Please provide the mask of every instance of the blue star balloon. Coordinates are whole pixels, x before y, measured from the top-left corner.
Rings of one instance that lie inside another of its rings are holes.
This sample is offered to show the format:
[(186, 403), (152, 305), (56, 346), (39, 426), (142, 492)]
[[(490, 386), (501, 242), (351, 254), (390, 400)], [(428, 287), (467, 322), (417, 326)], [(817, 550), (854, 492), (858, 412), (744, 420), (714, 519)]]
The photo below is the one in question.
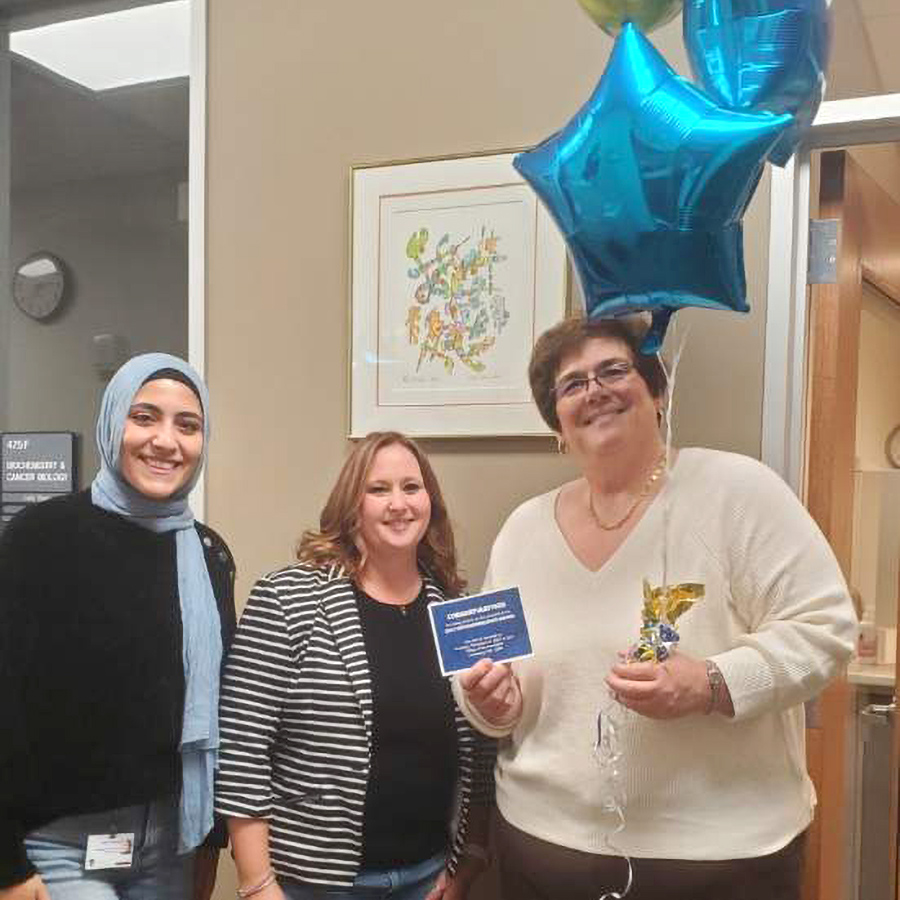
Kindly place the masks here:
[(616, 41), (608, 66), (590, 99), (561, 131), (515, 158), (514, 165), (541, 198), (561, 230), (572, 255), (590, 317), (605, 317), (650, 310), (654, 322), (642, 349), (652, 353), (661, 345), (670, 316), (679, 308), (689, 306), (746, 311), (741, 219), (758, 181), (766, 156), (792, 119), (787, 115), (749, 114), (720, 109), (698, 89), (675, 74), (663, 58), (633, 25), (627, 23)]
[(830, 44), (830, 22), (827, 0), (685, 0), (683, 18), (684, 38), (692, 70), (697, 81), (719, 103), (731, 109), (794, 113), (795, 121), (775, 146), (769, 158), (780, 166), (787, 162), (815, 115), (823, 95)]

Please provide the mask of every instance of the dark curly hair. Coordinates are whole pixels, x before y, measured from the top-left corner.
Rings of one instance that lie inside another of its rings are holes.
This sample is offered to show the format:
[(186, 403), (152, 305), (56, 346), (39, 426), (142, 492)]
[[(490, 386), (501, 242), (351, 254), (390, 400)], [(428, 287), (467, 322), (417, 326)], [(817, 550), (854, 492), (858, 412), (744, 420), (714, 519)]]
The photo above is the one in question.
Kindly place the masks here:
[(534, 346), (529, 366), (529, 379), (533, 398), (543, 419), (553, 431), (559, 433), (560, 425), (556, 410), (555, 384), (562, 363), (565, 358), (579, 351), (585, 343), (594, 338), (608, 338), (620, 341), (627, 347), (636, 370), (645, 382), (652, 397), (659, 398), (666, 392), (667, 376), (658, 356), (643, 354), (640, 349), (643, 339), (643, 328), (637, 327), (633, 319), (589, 319), (583, 316), (575, 316), (565, 319), (541, 334)]

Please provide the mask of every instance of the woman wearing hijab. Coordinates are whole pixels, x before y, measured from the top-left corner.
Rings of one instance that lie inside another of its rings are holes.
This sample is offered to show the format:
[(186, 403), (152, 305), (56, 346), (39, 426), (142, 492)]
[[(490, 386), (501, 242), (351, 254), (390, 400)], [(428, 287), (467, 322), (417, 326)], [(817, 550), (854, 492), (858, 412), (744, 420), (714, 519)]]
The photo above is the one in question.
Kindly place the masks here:
[(209, 405), (205, 383), (187, 363), (168, 354), (152, 353), (130, 359), (112, 378), (102, 399), (96, 434), (102, 465), (89, 490), (26, 508), (11, 522), (0, 539), (0, 717), (5, 733), (0, 745), (0, 900), (177, 900), (208, 895), (212, 883), (201, 881), (215, 863), (222, 829), (213, 829), (212, 790), (218, 743), (218, 685), (223, 651), (234, 632), (233, 559), (222, 539), (194, 519), (186, 499), (199, 477), (209, 437)]

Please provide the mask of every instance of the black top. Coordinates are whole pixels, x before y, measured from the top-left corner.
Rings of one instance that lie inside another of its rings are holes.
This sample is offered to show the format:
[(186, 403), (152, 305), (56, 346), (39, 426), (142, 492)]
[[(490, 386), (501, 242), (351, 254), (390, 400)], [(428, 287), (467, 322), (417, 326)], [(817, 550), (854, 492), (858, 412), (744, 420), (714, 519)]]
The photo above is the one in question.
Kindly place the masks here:
[(372, 680), (373, 702), (373, 742), (364, 813), (362, 869), (385, 869), (418, 863), (447, 848), (458, 761), (454, 703), (448, 679), (441, 676), (430, 627), (424, 589), (412, 604), (400, 607), (376, 601), (357, 588), (357, 602)]
[[(180, 793), (180, 750), (184, 691), (181, 622), (174, 533), (157, 534), (93, 505), (88, 491), (28, 507), (15, 517), (0, 537), (0, 764), (0, 888), (21, 882), (34, 871), (25, 856), (23, 837), (30, 831), (59, 817), (148, 802)], [(233, 559), (224, 541), (208, 528), (197, 524), (221, 619), (223, 645), (227, 650), (235, 629)]]

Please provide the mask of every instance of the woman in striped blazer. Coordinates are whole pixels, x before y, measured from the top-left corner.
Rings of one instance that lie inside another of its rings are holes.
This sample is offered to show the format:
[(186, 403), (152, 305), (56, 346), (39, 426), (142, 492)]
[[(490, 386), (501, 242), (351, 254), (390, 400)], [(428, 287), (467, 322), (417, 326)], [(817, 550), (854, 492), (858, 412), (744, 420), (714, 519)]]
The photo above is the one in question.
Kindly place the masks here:
[(493, 801), (493, 743), (473, 730), (456, 707), (447, 680), (440, 676), (426, 611), (426, 604), (459, 594), (465, 586), (457, 572), (452, 528), (435, 474), (418, 445), (396, 432), (379, 432), (358, 443), (346, 461), (320, 517), (320, 529), (303, 534), (296, 563), (257, 581), (239, 625), (222, 688), (220, 767), (217, 780), (216, 810), (228, 817), (239, 881), (239, 896), (267, 900), (317, 900), (382, 896), (400, 900), (462, 900), (484, 862), (488, 811)]

